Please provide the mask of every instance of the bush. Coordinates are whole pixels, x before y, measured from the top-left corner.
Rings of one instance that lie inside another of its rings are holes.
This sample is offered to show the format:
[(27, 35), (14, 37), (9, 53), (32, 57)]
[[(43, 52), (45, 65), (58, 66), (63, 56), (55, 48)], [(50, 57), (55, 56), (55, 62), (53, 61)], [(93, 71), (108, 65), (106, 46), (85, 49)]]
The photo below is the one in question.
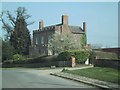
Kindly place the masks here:
[(65, 52), (60, 53), (58, 56), (58, 60), (61, 61), (69, 61), (71, 56), (74, 55), (74, 52), (65, 51)]
[(75, 57), (78, 63), (83, 63), (88, 59), (90, 54), (89, 53), (88, 51), (76, 51), (75, 53)]
[[(13, 63), (16, 64), (26, 64), (35, 63), (39, 63), (48, 62), (49, 61), (46, 57), (48, 56), (39, 56), (41, 57), (32, 58), (28, 58), (30, 59), (25, 58), (17, 60), (14, 60)], [(19, 55), (15, 55), (15, 58), (18, 58)], [(20, 56), (20, 58), (21, 58), (21, 57)]]
[(2, 40), (2, 54), (1, 52), (2, 58), (2, 62), (4, 62), (4, 61), (12, 59), (13, 53), (13, 48), (10, 43), (11, 42), (4, 40), (6, 41)]
[(73, 56), (76, 58), (77, 63), (84, 63), (89, 57), (89, 52), (87, 51), (67, 51), (60, 53), (58, 56), (58, 60), (61, 61), (69, 61), (72, 55)]
[(20, 60), (24, 60), (25, 58), (25, 57), (19, 54), (15, 54), (14, 56), (13, 54), (13, 60), (17, 61)]

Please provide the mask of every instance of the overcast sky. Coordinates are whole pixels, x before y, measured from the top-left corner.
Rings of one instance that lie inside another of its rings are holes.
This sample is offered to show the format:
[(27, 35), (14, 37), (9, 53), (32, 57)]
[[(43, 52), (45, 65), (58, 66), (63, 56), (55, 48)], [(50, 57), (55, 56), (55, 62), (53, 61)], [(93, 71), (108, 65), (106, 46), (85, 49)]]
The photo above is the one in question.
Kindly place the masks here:
[(31, 35), (34, 29), (38, 29), (38, 24), (41, 19), (44, 21), (44, 26), (47, 26), (56, 24), (61, 23), (61, 17), (63, 14), (67, 14), (69, 17), (69, 24), (72, 25), (81, 26), (81, 28), (83, 23), (85, 20), (87, 27), (87, 42), (90, 44), (102, 44), (105, 48), (106, 46), (110, 47), (114, 47), (118, 46), (118, 3), (116, 2), (65, 2), (67, 3), (63, 2), (21, 2), (17, 3), (11, 2), (3, 2), (2, 5), (2, 10), (8, 10), (12, 12), (14, 15), (14, 11), (20, 6), (20, 7), (24, 7), (28, 10), (27, 13), (32, 16), (28, 21), (35, 21), (35, 23), (28, 27), (30, 31)]

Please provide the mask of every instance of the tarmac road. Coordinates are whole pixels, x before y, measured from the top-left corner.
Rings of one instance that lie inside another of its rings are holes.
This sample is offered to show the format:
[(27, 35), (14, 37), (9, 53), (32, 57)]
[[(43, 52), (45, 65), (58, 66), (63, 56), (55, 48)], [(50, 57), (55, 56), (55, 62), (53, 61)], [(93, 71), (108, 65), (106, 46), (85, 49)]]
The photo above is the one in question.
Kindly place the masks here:
[(56, 77), (49, 74), (52, 72), (56, 72), (61, 70), (59, 69), (55, 69), (45, 70), (41, 70), (27, 69), (17, 68), (19, 69), (15, 68), (17, 69), (3, 69), (2, 72), (2, 88), (96, 88), (94, 87), (89, 85), (74, 81), (65, 79), (58, 77)]

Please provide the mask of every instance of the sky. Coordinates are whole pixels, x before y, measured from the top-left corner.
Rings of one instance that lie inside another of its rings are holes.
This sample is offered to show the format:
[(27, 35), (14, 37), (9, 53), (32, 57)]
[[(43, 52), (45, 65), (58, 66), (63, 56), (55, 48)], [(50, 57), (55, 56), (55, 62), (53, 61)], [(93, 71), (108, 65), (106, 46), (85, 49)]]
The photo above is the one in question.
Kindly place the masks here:
[(44, 22), (44, 26), (47, 26), (61, 23), (61, 16), (65, 14), (67, 14), (69, 17), (69, 25), (73, 25), (82, 27), (84, 21), (85, 23), (86, 21), (87, 31), (87, 43), (90, 44), (99, 44), (103, 46), (104, 47), (118, 47), (118, 3), (116, 2), (2, 2), (2, 10), (9, 10), (14, 16), (15, 12), (14, 12), (20, 5), (20, 7), (24, 7), (28, 10), (27, 13), (32, 16), (28, 21), (28, 22), (35, 21), (35, 23), (29, 26), (28, 27), (32, 36), (32, 31), (38, 29), (39, 25), (39, 21), (42, 19)]

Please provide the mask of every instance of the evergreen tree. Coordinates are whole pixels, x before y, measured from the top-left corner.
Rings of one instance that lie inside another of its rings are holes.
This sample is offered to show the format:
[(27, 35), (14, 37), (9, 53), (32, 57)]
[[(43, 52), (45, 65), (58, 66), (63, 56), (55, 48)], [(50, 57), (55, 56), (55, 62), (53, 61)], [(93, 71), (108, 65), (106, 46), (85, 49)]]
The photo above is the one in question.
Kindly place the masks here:
[[(28, 28), (26, 27), (34, 22), (30, 23), (26, 23), (28, 22), (26, 21), (29, 17), (30, 19), (30, 14), (29, 16), (26, 12), (26, 9), (23, 7), (18, 7), (16, 11), (16, 16), (14, 16), (8, 11), (4, 13), (7, 15), (7, 16), (10, 22), (10, 25), (4, 21), (6, 19), (3, 19), (3, 16), (2, 18), (3, 28), (7, 31), (8, 35), (9, 38), (10, 36), (10, 39), (8, 38), (10, 41), (10, 42), (14, 49), (14, 54), (20, 54), (27, 55), (29, 52), (29, 47), (31, 44), (30, 34)], [(2, 16), (3, 14), (4, 14), (3, 12)]]
[(26, 55), (29, 54), (29, 47), (31, 44), (30, 38), (30, 34), (28, 29), (26, 25), (25, 19), (23, 17), (19, 18), (16, 22), (15, 29), (11, 35), (10, 40), (10, 41), (14, 48), (15, 53), (22, 54)]
[(12, 59), (13, 52), (13, 48), (10, 43), (10, 42), (6, 40), (2, 40), (2, 62), (6, 60)]

